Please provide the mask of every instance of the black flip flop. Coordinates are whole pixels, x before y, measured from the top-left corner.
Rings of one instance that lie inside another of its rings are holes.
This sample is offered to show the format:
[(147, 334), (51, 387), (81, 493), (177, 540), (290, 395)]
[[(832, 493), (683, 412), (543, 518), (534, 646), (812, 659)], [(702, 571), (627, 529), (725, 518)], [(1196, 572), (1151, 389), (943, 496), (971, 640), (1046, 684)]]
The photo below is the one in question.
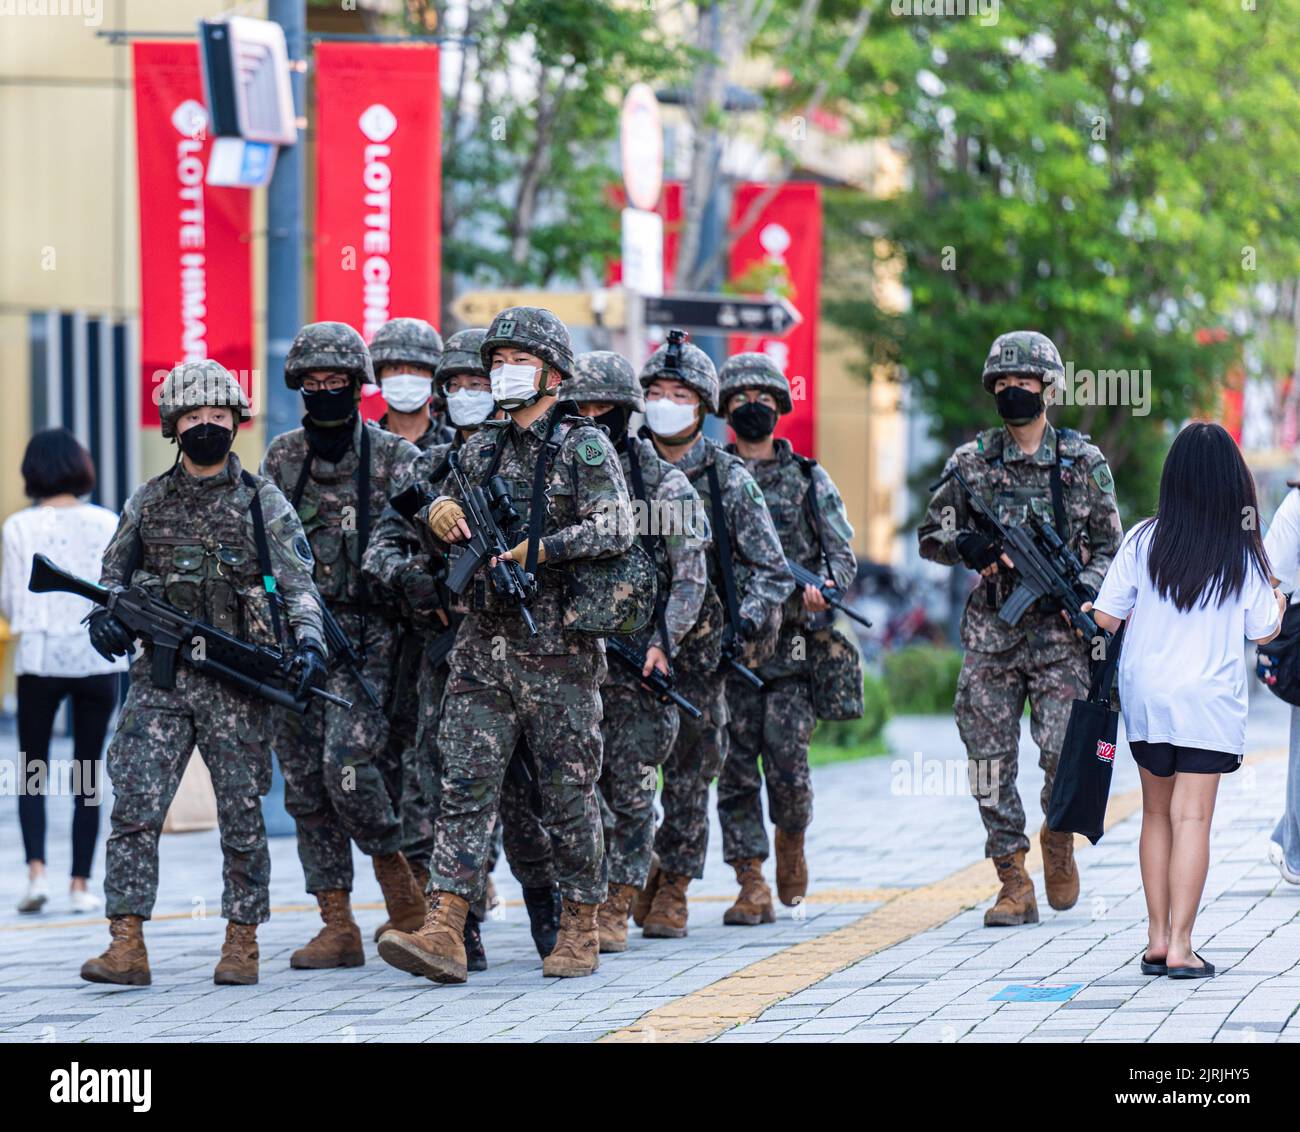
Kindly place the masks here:
[(1199, 967), (1168, 967), (1166, 973), (1169, 978), (1180, 979), (1193, 979), (1214, 977), (1215, 973), (1215, 966), (1204, 959), (1198, 953), (1193, 952), (1197, 959), (1201, 959), (1203, 965)]
[(1140, 960), (1140, 967), (1142, 975), (1155, 976), (1165, 976), (1168, 972), (1166, 963), (1162, 961), (1158, 962), (1148, 961), (1145, 951)]

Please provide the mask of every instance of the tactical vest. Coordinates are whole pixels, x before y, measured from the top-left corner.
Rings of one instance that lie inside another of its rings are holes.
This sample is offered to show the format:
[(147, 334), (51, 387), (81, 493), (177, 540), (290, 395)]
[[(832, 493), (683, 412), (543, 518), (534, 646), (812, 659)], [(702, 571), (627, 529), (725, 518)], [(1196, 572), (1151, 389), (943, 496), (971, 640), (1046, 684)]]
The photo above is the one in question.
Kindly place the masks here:
[(222, 491), (206, 487), (193, 491), (180, 489), (178, 477), (185, 473), (173, 471), (158, 479), (139, 508), (140, 565), (131, 578), (186, 613), (253, 644), (277, 645), (268, 599), (264, 589), (257, 548), (248, 528), (248, 515), (257, 489), (264, 481), (245, 473), (257, 487), (240, 479)]

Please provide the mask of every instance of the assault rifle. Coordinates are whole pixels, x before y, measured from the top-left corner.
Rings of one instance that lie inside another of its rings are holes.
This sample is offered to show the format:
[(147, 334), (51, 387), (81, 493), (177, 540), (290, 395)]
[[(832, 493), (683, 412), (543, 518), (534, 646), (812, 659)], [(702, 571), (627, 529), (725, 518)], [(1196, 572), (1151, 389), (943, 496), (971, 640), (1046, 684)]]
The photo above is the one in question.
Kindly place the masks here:
[(62, 592), (78, 595), (110, 611), (134, 637), (141, 637), (153, 646), (151, 678), (158, 689), (174, 689), (177, 660), (281, 707), (304, 715), (313, 695), (349, 710), (353, 704), (318, 687), (308, 687), (306, 697), (298, 698), (290, 689), (293, 683), (286, 657), (276, 648), (248, 643), (179, 610), (138, 586), (110, 589), (63, 571), (42, 554), (35, 554), (28, 589), (33, 593)]
[(868, 628), (872, 628), (872, 623), (865, 617), (848, 608), (844, 603), (844, 598), (841, 590), (813, 571), (803, 566), (790, 557), (786, 557), (786, 563), (797, 584), (801, 587), (809, 585), (816, 587), (828, 605)]
[(332, 659), (337, 659), (357, 682), (367, 699), (376, 710), (383, 710), (383, 704), (372, 685), (367, 681), (362, 671), (362, 659), (344, 630), (322, 599), (320, 605), (326, 643)]
[(501, 523), (516, 527), (522, 522), (504, 481), (498, 474), (489, 479), (486, 488), (469, 483), (462, 470), (458, 454), (452, 450), (447, 457), (450, 474), (459, 488), (466, 523), (471, 533), (468, 541), (451, 544), (448, 554), (447, 588), (458, 596), (464, 593), (480, 566), (497, 561), (487, 569), (496, 592), (516, 603), (530, 636), (536, 636), (539, 631), (527, 604), (536, 595), (536, 581), (518, 562), (500, 558), (512, 548), (502, 530)]
[(1092, 616), (1081, 611), (1081, 606), (1094, 596), (1078, 583), (1084, 566), (1051, 525), (1035, 514), (1030, 514), (1027, 526), (1004, 526), (991, 508), (970, 486), (955, 467), (929, 488), (933, 492), (949, 479), (954, 479), (966, 493), (981, 525), (1001, 540), (1005, 552), (1013, 563), (1017, 584), (999, 610), (999, 619), (1009, 625), (1015, 626), (1030, 607), (1041, 598), (1049, 597), (1058, 601), (1074, 627), (1082, 631), (1086, 639), (1094, 639), (1101, 632)]
[(607, 654), (614, 657), (630, 670), (665, 703), (671, 702), (692, 718), (698, 720), (702, 718), (701, 710), (684, 697), (675, 691), (671, 677), (652, 667), (649, 676), (643, 675), (644, 657), (640, 657), (636, 649), (620, 638), (608, 637), (606, 641)]

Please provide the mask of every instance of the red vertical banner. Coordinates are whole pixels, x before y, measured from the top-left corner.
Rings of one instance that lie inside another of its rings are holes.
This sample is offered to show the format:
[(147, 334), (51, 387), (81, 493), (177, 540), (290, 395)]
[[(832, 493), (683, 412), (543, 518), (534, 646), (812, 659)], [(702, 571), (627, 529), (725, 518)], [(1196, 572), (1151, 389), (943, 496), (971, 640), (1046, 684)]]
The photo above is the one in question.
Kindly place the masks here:
[[(791, 182), (782, 185), (732, 246), (729, 279), (738, 292), (759, 292), (770, 289), (784, 295), (801, 314), (803, 320), (784, 337), (731, 336), (727, 352), (757, 351), (770, 355), (791, 383), (793, 411), (781, 418), (776, 434), (788, 439), (797, 453), (816, 457), (815, 403), (816, 351), (822, 259), (822, 208), (820, 186), (815, 183)], [(767, 184), (741, 183), (733, 194), (731, 226), (734, 231), (745, 219), (756, 201), (771, 189)]]
[(179, 362), (215, 359), (237, 376), (251, 400), (257, 391), (252, 375), (251, 195), (247, 189), (210, 187), (205, 182), (210, 145), (197, 46), (192, 43), (138, 42), (133, 45), (139, 199), (141, 318), (141, 426), (159, 426), (157, 395), (165, 374)]
[[(439, 52), (436, 46), (323, 43), (316, 48), (316, 141), (317, 173), (315, 319), (345, 322), (359, 329), (368, 342), (381, 324), (395, 317), (417, 317), (439, 326), (441, 189)], [(363, 400), (363, 414), (372, 418), (383, 413), (384, 401), (374, 389)]]

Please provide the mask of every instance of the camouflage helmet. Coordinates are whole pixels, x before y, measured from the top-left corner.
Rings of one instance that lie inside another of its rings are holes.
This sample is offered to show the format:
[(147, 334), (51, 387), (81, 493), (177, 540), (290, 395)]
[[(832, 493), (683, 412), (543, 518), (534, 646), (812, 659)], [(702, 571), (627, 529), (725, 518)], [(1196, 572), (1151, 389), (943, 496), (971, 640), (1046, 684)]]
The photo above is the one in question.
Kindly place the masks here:
[(435, 371), (435, 387), (443, 391), (451, 378), (459, 374), (476, 374), (487, 377), (481, 354), (480, 347), (487, 333), (486, 328), (472, 328), (459, 331), (447, 339), (445, 349)]
[(785, 414), (792, 411), (792, 401), (789, 383), (776, 364), (768, 355), (758, 352), (743, 352), (728, 358), (723, 364), (719, 373), (719, 394), (721, 406), (724, 410), (732, 395), (750, 389), (756, 389), (770, 393), (776, 401), (778, 413)]
[(579, 402), (602, 402), (626, 406), (635, 411), (644, 411), (644, 397), (634, 369), (626, 358), (614, 351), (599, 350), (582, 353), (576, 357), (573, 376), (562, 384), (558, 399)]
[(647, 388), (656, 377), (674, 378), (696, 392), (709, 413), (717, 414), (719, 392), (718, 379), (713, 361), (702, 349), (688, 342), (675, 343), (671, 340), (658, 348), (647, 360), (640, 373), (640, 383), (643, 389)]
[(432, 325), (421, 319), (401, 317), (389, 320), (376, 331), (370, 343), (369, 352), (373, 367), (376, 371), (383, 365), (415, 365), (435, 371), (444, 352), (444, 345), (440, 334)]
[(241, 421), (250, 420), (252, 415), (248, 398), (236, 379), (225, 367), (215, 360), (209, 359), (205, 361), (182, 363), (171, 370), (159, 388), (158, 401), (162, 437), (171, 438), (177, 434), (177, 424), (184, 414), (196, 408), (206, 406), (232, 408), (236, 428)]
[(1064, 373), (1064, 368), (1057, 348), (1050, 338), (1036, 331), (1015, 331), (999, 335), (991, 346), (983, 368), (982, 381), (986, 392), (992, 393), (997, 379), (1002, 376), (1017, 375), (1036, 377), (1043, 381), (1045, 386), (1056, 382)]
[(536, 307), (511, 307), (503, 310), (495, 316), (480, 346), (480, 356), (484, 370), (490, 371), (493, 350), (500, 347), (513, 346), (534, 354), (566, 378), (572, 375), (573, 355), (569, 332), (564, 323), (551, 311)]
[(286, 356), (284, 368), (285, 383), (291, 389), (301, 389), (304, 376), (312, 370), (328, 370), (346, 373), (359, 379), (362, 384), (375, 383), (371, 358), (362, 336), (351, 326), (338, 322), (317, 322), (306, 325), (298, 332)]

